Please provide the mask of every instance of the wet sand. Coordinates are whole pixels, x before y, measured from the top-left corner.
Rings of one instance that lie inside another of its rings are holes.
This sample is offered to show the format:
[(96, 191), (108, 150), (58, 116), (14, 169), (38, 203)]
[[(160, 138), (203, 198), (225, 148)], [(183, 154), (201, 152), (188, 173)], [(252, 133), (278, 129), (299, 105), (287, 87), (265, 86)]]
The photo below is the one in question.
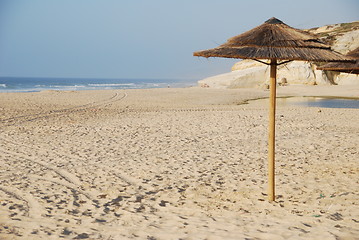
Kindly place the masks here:
[[(254, 103), (244, 104), (247, 100), (267, 97), (269, 92), (257, 89), (218, 90), (214, 89), (189, 88), (185, 89), (160, 89), (62, 92), (50, 91), (35, 93), (0, 93), (1, 126), (0, 137), (0, 239), (355, 239), (359, 234), (359, 186), (358, 182), (359, 138), (359, 109), (308, 108), (299, 106), (279, 106), (277, 112), (276, 152), (277, 200), (271, 203), (266, 200), (267, 138), (268, 106)], [(278, 88), (278, 96), (330, 96), (359, 97), (359, 87), (337, 86), (288, 86)]]

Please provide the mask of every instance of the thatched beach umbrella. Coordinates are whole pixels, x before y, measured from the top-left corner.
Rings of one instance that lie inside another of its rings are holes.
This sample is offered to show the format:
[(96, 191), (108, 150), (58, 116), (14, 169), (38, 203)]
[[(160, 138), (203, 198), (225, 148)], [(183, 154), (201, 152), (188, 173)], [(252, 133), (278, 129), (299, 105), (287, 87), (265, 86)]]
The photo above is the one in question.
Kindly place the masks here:
[[(351, 60), (338, 53), (331, 51), (329, 46), (321, 42), (312, 35), (304, 31), (292, 28), (275, 18), (271, 18), (261, 25), (255, 28), (237, 36), (231, 38), (224, 44), (212, 49), (194, 52), (193, 56), (210, 57), (239, 58), (246, 59), (254, 59), (270, 66), (270, 100), (269, 123), (269, 138), (268, 169), (268, 198), (271, 202), (275, 200), (275, 174), (274, 170), (275, 166), (275, 118), (276, 96), (276, 71), (277, 65), (284, 64), (277, 61), (285, 60), (288, 62), (293, 60), (326, 62), (335, 61), (345, 62)], [(270, 64), (260, 61), (264, 59), (270, 60)]]
[(359, 48), (356, 49), (348, 53), (346, 56), (351, 57), (354, 59), (356, 59), (356, 62), (354, 63), (342, 62), (335, 62), (326, 64), (317, 68), (317, 69), (322, 70), (327, 70), (341, 72), (349, 73), (354, 74), (359, 74)]

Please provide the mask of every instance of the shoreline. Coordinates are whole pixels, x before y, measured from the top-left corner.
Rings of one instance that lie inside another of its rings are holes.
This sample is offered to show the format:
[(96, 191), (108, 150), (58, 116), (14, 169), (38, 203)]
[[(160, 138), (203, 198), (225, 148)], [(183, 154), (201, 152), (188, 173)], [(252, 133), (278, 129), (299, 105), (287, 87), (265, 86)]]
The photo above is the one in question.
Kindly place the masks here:
[[(289, 94), (293, 94), (293, 96), (314, 97), (326, 96), (329, 97), (348, 97), (359, 98), (358, 89), (359, 91), (359, 83), (355, 85), (315, 85), (293, 84), (282, 86), (277, 85), (277, 97), (281, 94), (287, 95)], [(136, 90), (134, 91), (143, 90), (170, 89), (200, 89), (212, 91), (242, 91), (269, 92), (269, 90), (264, 90), (261, 88), (211, 88), (206, 88), (198, 86), (170, 87), (159, 87), (137, 88), (127, 88), (105, 89), (81, 89), (77, 90), (55, 89), (47, 89), (36, 91), (28, 91), (0, 92), (0, 94), (23, 94), (29, 93), (54, 92), (81, 92), (112, 91), (119, 91), (124, 90), (129, 91)], [(177, 84), (185, 84), (185, 82), (180, 82)], [(335, 95), (338, 90), (339, 94)]]
[(39, 92), (48, 90), (71, 91), (101, 90), (137, 89), (156, 88), (165, 88), (169, 86), (176, 87), (184, 87), (196, 85), (195, 81), (190, 79), (149, 79), (127, 79), (125, 78), (121, 79), (87, 78), (30, 78), (16, 77), (14, 78), (0, 77), (0, 92), (8, 93), (25, 92)]
[[(237, 104), (251, 99), (268, 97), (269, 91), (258, 89), (206, 89), (195, 87), (123, 90), (64, 91), (50, 91), (30, 93), (0, 93), (0, 142), (0, 238), (7, 239), (87, 239), (249, 239), (349, 239), (358, 236), (359, 206), (358, 157), (359, 124), (357, 120), (359, 109), (323, 109), (295, 106), (279, 107), (277, 113), (277, 201), (272, 203), (266, 201), (266, 187), (268, 104)], [(358, 97), (359, 87), (307, 86), (286, 86), (278, 88), (278, 96), (317, 94), (330, 96), (334, 94), (345, 97)]]

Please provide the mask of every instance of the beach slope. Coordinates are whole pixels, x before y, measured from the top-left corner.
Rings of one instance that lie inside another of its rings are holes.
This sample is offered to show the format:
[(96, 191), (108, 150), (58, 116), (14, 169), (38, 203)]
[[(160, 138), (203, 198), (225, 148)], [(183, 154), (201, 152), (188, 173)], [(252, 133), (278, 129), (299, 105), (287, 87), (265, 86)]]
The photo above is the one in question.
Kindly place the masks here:
[[(246, 103), (248, 99), (266, 98), (270, 92), (258, 89), (211, 89), (195, 88), (169, 89), (156, 89), (93, 91), (49, 91), (34, 93), (0, 93), (0, 100), (0, 167), (0, 239), (355, 239), (359, 234), (359, 186), (358, 182), (359, 132), (358, 109), (309, 108), (297, 106), (279, 106), (277, 112), (276, 152), (277, 201), (270, 203), (266, 200), (267, 144), (268, 105)], [(290, 86), (278, 88), (278, 96), (333, 96), (358, 97), (359, 88), (342, 86)]]

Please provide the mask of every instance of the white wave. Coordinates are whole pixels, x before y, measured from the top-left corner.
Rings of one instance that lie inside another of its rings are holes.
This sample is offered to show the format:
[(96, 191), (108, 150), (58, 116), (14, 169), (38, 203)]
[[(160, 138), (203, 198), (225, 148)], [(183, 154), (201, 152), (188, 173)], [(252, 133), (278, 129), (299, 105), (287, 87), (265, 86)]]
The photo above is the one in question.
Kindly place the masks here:
[(87, 86), (83, 85), (36, 85), (33, 87), (40, 88), (50, 89), (55, 88), (84, 88)]
[(6, 84), (0, 84), (0, 87), (6, 88), (7, 87)]
[(132, 83), (124, 83), (122, 84), (88, 84), (88, 86), (95, 87), (108, 87), (123, 86), (133, 86), (136, 84)]
[(52, 85), (49, 87), (62, 88), (82, 88), (87, 86), (84, 85)]

